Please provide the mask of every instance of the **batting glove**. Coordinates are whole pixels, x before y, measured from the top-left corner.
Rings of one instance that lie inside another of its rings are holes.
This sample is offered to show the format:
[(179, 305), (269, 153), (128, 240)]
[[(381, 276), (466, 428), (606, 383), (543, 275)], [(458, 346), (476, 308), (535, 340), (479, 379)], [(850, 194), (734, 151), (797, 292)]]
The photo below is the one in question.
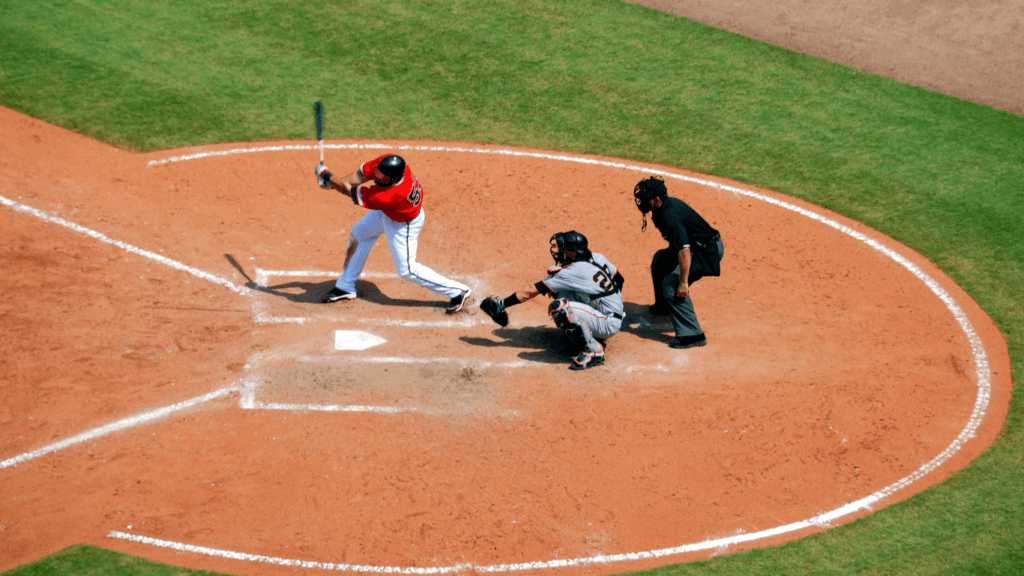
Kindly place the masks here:
[(317, 176), (318, 184), (321, 188), (327, 189), (331, 189), (330, 181), (332, 174), (323, 163), (316, 165), (315, 174)]

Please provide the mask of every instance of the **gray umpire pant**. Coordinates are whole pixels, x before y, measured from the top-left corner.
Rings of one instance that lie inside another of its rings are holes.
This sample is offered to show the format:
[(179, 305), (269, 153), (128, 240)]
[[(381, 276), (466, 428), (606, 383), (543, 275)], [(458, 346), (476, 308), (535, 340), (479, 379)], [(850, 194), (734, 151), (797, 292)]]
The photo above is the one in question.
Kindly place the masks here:
[[(677, 265), (672, 272), (665, 277), (662, 282), (662, 293), (664, 300), (669, 306), (671, 320), (676, 337), (686, 340), (695, 341), (700, 340), (704, 335), (696, 315), (690, 295), (682, 299), (676, 297), (676, 291), (680, 283), (680, 267)], [(690, 286), (705, 276), (718, 276), (720, 272), (720, 262), (724, 255), (724, 247), (720, 236), (716, 236), (714, 245), (708, 250), (691, 250), (691, 265), (688, 281)], [(666, 252), (668, 249), (659, 251), (655, 256), (655, 262)]]

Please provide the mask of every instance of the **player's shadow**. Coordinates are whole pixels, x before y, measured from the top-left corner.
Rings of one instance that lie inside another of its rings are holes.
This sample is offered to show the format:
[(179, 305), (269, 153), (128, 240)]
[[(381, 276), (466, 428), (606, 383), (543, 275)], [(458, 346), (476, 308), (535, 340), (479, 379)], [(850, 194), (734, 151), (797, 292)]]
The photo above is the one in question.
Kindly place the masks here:
[(653, 316), (648, 313), (649, 304), (641, 304), (629, 302), (624, 302), (624, 312), (626, 316), (620, 328), (620, 332), (626, 332), (641, 338), (661, 343), (666, 344), (675, 336), (669, 316)]
[[(492, 332), (499, 340), (477, 337), (463, 336), (459, 339), (471, 345), (487, 347), (527, 348), (536, 350), (517, 354), (519, 358), (542, 363), (561, 363), (577, 354), (580, 350), (565, 333), (553, 326), (548, 327), (540, 326), (517, 328), (497, 328)], [(674, 335), (674, 330), (668, 317), (651, 316), (648, 312), (648, 304), (624, 302), (625, 318), (619, 331), (667, 345)]]
[(563, 331), (553, 327), (534, 326), (521, 328), (497, 328), (492, 332), (499, 340), (477, 337), (463, 336), (459, 339), (469, 344), (476, 346), (497, 348), (501, 347), (512, 348), (526, 348), (531, 350), (518, 353), (518, 357), (524, 360), (542, 363), (555, 364), (565, 363), (568, 359), (578, 354), (579, 349)]
[[(261, 292), (283, 298), (291, 302), (300, 303), (311, 303), (322, 304), (322, 295), (332, 289), (335, 284), (334, 280), (319, 282), (291, 281), (274, 285), (253, 287)], [(390, 298), (385, 294), (372, 282), (357, 279), (356, 288), (359, 300), (383, 306), (400, 307), (447, 307), (450, 301), (428, 300), (400, 299)]]

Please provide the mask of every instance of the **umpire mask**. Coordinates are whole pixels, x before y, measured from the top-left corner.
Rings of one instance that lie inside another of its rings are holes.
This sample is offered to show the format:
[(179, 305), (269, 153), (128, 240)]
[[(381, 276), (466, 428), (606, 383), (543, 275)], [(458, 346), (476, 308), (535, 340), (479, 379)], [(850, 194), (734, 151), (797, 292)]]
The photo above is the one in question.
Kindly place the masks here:
[(634, 196), (637, 207), (643, 214), (643, 222), (642, 231), (646, 231), (646, 214), (652, 210), (651, 202), (654, 198), (667, 196), (667, 190), (663, 178), (659, 176), (652, 176), (637, 183), (634, 189)]

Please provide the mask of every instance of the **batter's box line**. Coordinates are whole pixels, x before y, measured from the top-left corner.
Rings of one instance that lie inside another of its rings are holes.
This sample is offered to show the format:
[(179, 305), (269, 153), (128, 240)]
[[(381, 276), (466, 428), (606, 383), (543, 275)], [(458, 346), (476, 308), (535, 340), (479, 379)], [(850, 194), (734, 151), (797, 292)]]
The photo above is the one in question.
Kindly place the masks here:
[[(505, 362), (493, 362), (473, 359), (436, 357), (419, 358), (411, 357), (367, 356), (354, 356), (345, 360), (351, 363), (378, 364), (456, 364), (463, 368), (510, 370), (517, 369), (534, 368), (544, 365), (534, 361), (521, 360)], [(670, 368), (660, 365), (630, 365), (619, 368), (605, 365), (613, 372), (621, 370), (627, 373), (653, 371), (670, 372)], [(310, 357), (301, 357), (302, 360), (315, 360)]]
[[(418, 412), (418, 409), (380, 406), (354, 405), (291, 404), (285, 403), (261, 402), (256, 399), (257, 392), (265, 381), (261, 376), (254, 374), (245, 378), (242, 384), (239, 403), (239, 408), (245, 410), (269, 410), (290, 411), (357, 412), (387, 414), (396, 414), (406, 412)], [(253, 362), (250, 368), (254, 368), (256, 364), (262, 363), (262, 359)]]
[[(435, 321), (423, 320), (395, 320), (371, 318), (361, 318), (357, 322), (363, 324), (409, 327), (432, 327), (436, 328), (469, 327), (480, 323), (479, 321), (467, 319)], [(256, 291), (269, 285), (271, 278), (278, 277), (293, 278), (297, 277), (310, 278), (337, 278), (342, 273), (333, 271), (315, 270), (265, 270), (257, 267), (255, 271), (256, 279)], [(312, 319), (305, 317), (295, 317), (275, 316), (267, 311), (266, 303), (262, 299), (252, 298), (252, 304), (253, 316), (256, 322), (262, 324), (287, 323), (304, 324)], [(363, 272), (359, 278), (399, 279), (398, 275), (394, 273), (370, 272)], [(472, 280), (456, 275), (454, 278), (471, 282)]]
[[(368, 413), (388, 415), (408, 414), (437, 415), (444, 415), (454, 413), (448, 411), (410, 406), (406, 407), (363, 405), (280, 403), (282, 402), (262, 402), (256, 399), (257, 392), (265, 381), (260, 375), (252, 375), (243, 380), (240, 392), (239, 408), (245, 410), (258, 410), (300, 412)], [(501, 411), (502, 416), (517, 416), (520, 412), (513, 410)]]

